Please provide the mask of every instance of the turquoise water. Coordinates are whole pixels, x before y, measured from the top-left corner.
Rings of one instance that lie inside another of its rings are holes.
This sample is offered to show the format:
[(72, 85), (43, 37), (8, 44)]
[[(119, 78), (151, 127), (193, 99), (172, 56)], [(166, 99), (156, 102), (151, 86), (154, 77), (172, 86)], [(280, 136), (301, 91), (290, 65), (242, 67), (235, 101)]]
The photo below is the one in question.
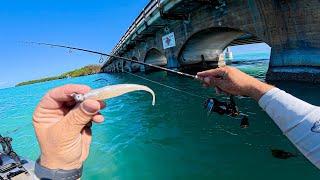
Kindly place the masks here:
[[(269, 117), (258, 107), (257, 103), (248, 98), (238, 98), (237, 102), (240, 109), (250, 115), (250, 129), (240, 129), (238, 120), (216, 115), (207, 116), (207, 112), (202, 107), (203, 99), (169, 89), (137, 78), (127, 74), (101, 74), (77, 78), (60, 80), (50, 82), (0, 90), (0, 118), (2, 122), (0, 126), (0, 134), (13, 136), (13, 146), (19, 154), (34, 160), (39, 156), (39, 150), (31, 123), (33, 110), (40, 99), (49, 89), (71, 83), (90, 85), (93, 89), (107, 85), (123, 83), (135, 83), (147, 85), (153, 89), (157, 96), (156, 106), (152, 108), (150, 95), (142, 92), (136, 92), (112, 99), (107, 102), (108, 108), (102, 112), (106, 117), (106, 121), (102, 124), (93, 126), (93, 141), (90, 155), (85, 164), (83, 179), (235, 179), (258, 180), (283, 179), (310, 180), (320, 178), (320, 172), (299, 153), (282, 134)], [(198, 82), (159, 72), (142, 76), (190, 92), (203, 96), (215, 96), (212, 90), (203, 88)], [(320, 105), (319, 86), (308, 84), (282, 82), (278, 85), (289, 92), (316, 105)], [(267, 61), (237, 63), (235, 66), (251, 74), (263, 79), (267, 68)], [(270, 150), (272, 148), (282, 149), (297, 154), (298, 157), (285, 160), (277, 159), (272, 156)], [(106, 79), (95, 82), (99, 78)], [(225, 98), (221, 96), (217, 98)]]
[(270, 56), (270, 52), (253, 52), (249, 53), (240, 53), (242, 54), (238, 53), (234, 54), (234, 61), (240, 61), (253, 60), (257, 60), (261, 59), (265, 60), (269, 59)]

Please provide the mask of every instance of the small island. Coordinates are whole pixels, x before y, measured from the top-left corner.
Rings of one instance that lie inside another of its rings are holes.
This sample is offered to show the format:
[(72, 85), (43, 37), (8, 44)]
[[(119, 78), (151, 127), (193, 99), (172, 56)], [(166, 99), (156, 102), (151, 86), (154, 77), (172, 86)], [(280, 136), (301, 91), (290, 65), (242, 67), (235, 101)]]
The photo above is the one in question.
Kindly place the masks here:
[(79, 69), (74, 70), (69, 72), (64, 73), (58, 76), (51, 77), (35, 80), (28, 81), (24, 82), (22, 82), (16, 85), (16, 86), (20, 86), (32, 84), (49, 81), (60, 79), (70, 78), (75, 77), (85, 76), (87, 75), (96, 74), (100, 72), (101, 68), (101, 66), (99, 65), (89, 65), (84, 67), (83, 67)]

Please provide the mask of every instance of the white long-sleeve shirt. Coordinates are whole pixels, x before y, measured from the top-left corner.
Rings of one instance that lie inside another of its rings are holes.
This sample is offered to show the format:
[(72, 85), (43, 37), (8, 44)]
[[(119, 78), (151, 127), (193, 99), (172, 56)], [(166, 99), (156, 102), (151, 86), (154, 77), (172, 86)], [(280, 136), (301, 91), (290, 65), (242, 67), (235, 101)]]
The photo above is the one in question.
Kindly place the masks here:
[(273, 88), (261, 97), (259, 104), (267, 113), (274, 121), (279, 127), (282, 131), (289, 139), (304, 155), (307, 158), (316, 166), (320, 169), (320, 107), (315, 106), (305, 102), (277, 88)]

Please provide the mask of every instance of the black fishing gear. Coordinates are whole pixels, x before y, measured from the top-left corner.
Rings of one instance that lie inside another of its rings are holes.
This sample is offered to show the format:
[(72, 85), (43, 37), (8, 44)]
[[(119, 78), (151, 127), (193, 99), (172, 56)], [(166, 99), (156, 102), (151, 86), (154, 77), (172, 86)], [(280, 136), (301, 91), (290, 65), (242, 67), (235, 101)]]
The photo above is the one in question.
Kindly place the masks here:
[(215, 98), (211, 98), (207, 99), (205, 103), (205, 107), (208, 111), (208, 115), (209, 114), (213, 112), (217, 113), (220, 115), (227, 115), (233, 117), (235, 117), (239, 115), (239, 112), (237, 107), (235, 103), (234, 104), (234, 100), (233, 96), (230, 96), (229, 101), (219, 101), (219, 100)]
[(208, 115), (213, 114), (211, 113), (216, 113), (220, 115), (226, 115), (234, 118), (239, 116), (242, 115), (240, 126), (242, 128), (248, 128), (249, 126), (249, 121), (248, 116), (245, 115), (240, 113), (236, 104), (235, 103), (234, 97), (232, 94), (229, 98), (229, 101), (219, 101), (218, 99), (214, 98), (210, 98), (206, 100), (204, 104), (204, 108), (208, 111)]
[(24, 166), (27, 162), (27, 161), (21, 159), (13, 149), (11, 144), (12, 140), (12, 138), (8, 137), (2, 137), (0, 134), (0, 143), (2, 147), (2, 151), (0, 151), (0, 179), (9, 180), (13, 178), (22, 174), (25, 175), (30, 175), (28, 171), (26, 170)]
[(12, 140), (12, 138), (8, 137), (2, 137), (0, 134), (0, 143), (2, 147), (2, 153), (6, 154), (7, 155), (13, 159), (14, 161), (20, 165), (21, 165), (21, 161), (18, 155), (14, 152), (11, 144)]

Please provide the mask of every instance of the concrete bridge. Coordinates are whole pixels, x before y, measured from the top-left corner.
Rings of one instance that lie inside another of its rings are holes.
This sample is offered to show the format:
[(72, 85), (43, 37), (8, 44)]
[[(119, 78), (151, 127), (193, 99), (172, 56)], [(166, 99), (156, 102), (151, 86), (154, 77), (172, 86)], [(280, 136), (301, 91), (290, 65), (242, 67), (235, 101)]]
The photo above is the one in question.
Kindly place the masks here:
[[(113, 50), (112, 54), (171, 68), (177, 68), (183, 71), (194, 71), (219, 66), (224, 64), (222, 53), (227, 46), (264, 42), (271, 46), (271, 54), (269, 67), (267, 75), (267, 80), (294, 80), (320, 82), (320, 0), (315, 0), (151, 0), (132, 24)], [(126, 70), (135, 71), (147, 71), (151, 69), (110, 57), (103, 67), (102, 72), (110, 72)]]

